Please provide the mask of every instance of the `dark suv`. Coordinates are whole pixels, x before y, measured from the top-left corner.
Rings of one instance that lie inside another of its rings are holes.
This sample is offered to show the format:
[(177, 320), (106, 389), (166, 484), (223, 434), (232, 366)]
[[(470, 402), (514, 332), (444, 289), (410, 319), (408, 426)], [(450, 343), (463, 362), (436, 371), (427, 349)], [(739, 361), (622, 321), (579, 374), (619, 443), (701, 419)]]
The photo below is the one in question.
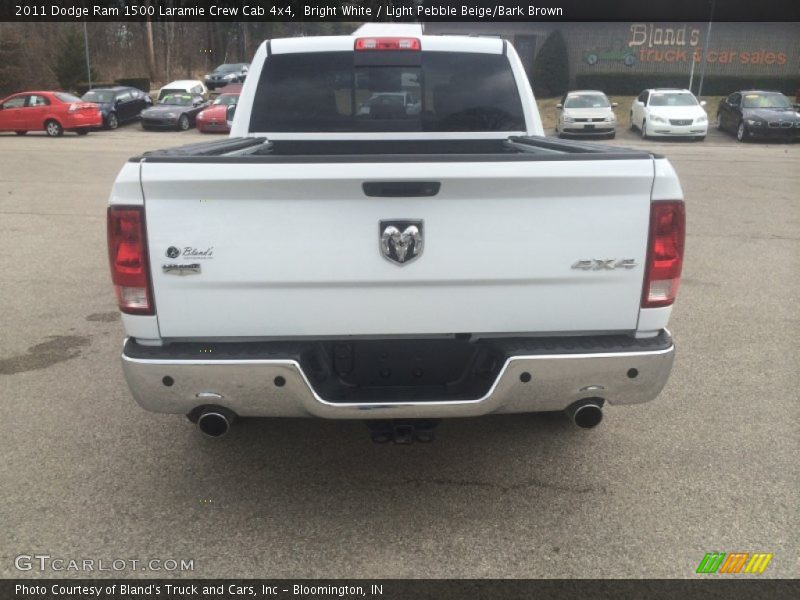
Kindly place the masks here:
[(243, 83), (247, 75), (249, 64), (245, 63), (235, 63), (233, 64), (222, 64), (204, 77), (204, 83), (209, 90), (213, 90), (232, 83)]

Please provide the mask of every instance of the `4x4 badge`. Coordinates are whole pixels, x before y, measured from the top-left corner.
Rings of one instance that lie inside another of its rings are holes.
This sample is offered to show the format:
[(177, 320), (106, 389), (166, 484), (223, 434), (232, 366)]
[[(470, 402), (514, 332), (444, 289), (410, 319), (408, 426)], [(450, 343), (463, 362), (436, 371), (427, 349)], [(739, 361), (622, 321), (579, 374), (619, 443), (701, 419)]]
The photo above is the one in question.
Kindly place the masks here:
[(590, 259), (578, 260), (572, 265), (572, 269), (587, 270), (613, 270), (621, 268), (624, 269), (634, 269), (637, 265), (635, 259), (631, 258), (627, 259)]

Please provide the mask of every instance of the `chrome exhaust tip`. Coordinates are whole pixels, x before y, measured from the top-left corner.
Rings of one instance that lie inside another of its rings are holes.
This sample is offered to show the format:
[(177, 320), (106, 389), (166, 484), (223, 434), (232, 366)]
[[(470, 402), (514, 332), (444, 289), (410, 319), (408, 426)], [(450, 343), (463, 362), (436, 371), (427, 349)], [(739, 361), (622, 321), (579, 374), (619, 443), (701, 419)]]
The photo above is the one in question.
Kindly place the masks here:
[(590, 429), (595, 427), (601, 423), (603, 417), (602, 404), (602, 399), (587, 399), (574, 404), (567, 408), (566, 413), (576, 426), (586, 429)]
[(215, 438), (223, 436), (228, 432), (235, 417), (234, 413), (221, 407), (210, 407), (203, 410), (197, 420), (197, 425), (200, 431), (207, 436)]

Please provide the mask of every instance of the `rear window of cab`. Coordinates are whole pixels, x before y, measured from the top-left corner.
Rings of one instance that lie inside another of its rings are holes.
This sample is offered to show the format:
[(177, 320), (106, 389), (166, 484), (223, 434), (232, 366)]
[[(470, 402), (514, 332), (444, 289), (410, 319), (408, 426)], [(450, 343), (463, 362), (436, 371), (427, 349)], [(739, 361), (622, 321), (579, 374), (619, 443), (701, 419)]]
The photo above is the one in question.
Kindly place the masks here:
[(399, 52), (372, 55), (369, 61), (360, 62), (361, 56), (353, 52), (331, 52), (280, 54), (268, 57), (260, 76), (251, 113), (250, 130), (259, 132), (401, 132), (458, 131), (525, 131), (525, 123), (519, 94), (509, 61), (504, 55), (451, 52)]

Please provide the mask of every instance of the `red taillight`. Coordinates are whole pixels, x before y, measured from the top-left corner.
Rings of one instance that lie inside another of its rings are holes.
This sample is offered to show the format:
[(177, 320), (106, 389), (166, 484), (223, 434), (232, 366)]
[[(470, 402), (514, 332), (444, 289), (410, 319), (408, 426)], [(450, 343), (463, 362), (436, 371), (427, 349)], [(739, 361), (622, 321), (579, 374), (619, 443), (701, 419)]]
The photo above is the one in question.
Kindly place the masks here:
[(72, 103), (69, 105), (68, 112), (73, 113), (71, 112), (76, 112), (80, 110), (95, 110), (99, 109), (98, 105), (94, 103), (80, 102), (82, 103)]
[(421, 50), (420, 39), (414, 38), (380, 37), (371, 37), (369, 38), (358, 38), (355, 42), (355, 51), (368, 50)]
[(642, 304), (642, 308), (650, 308), (668, 306), (674, 302), (678, 290), (682, 266), (685, 240), (685, 207), (683, 201), (656, 201), (651, 204), (650, 226), (647, 257)]
[(107, 222), (109, 259), (112, 279), (117, 296), (120, 310), (124, 313), (154, 315), (147, 254), (147, 248), (143, 208), (134, 206), (113, 206), (108, 209)]

